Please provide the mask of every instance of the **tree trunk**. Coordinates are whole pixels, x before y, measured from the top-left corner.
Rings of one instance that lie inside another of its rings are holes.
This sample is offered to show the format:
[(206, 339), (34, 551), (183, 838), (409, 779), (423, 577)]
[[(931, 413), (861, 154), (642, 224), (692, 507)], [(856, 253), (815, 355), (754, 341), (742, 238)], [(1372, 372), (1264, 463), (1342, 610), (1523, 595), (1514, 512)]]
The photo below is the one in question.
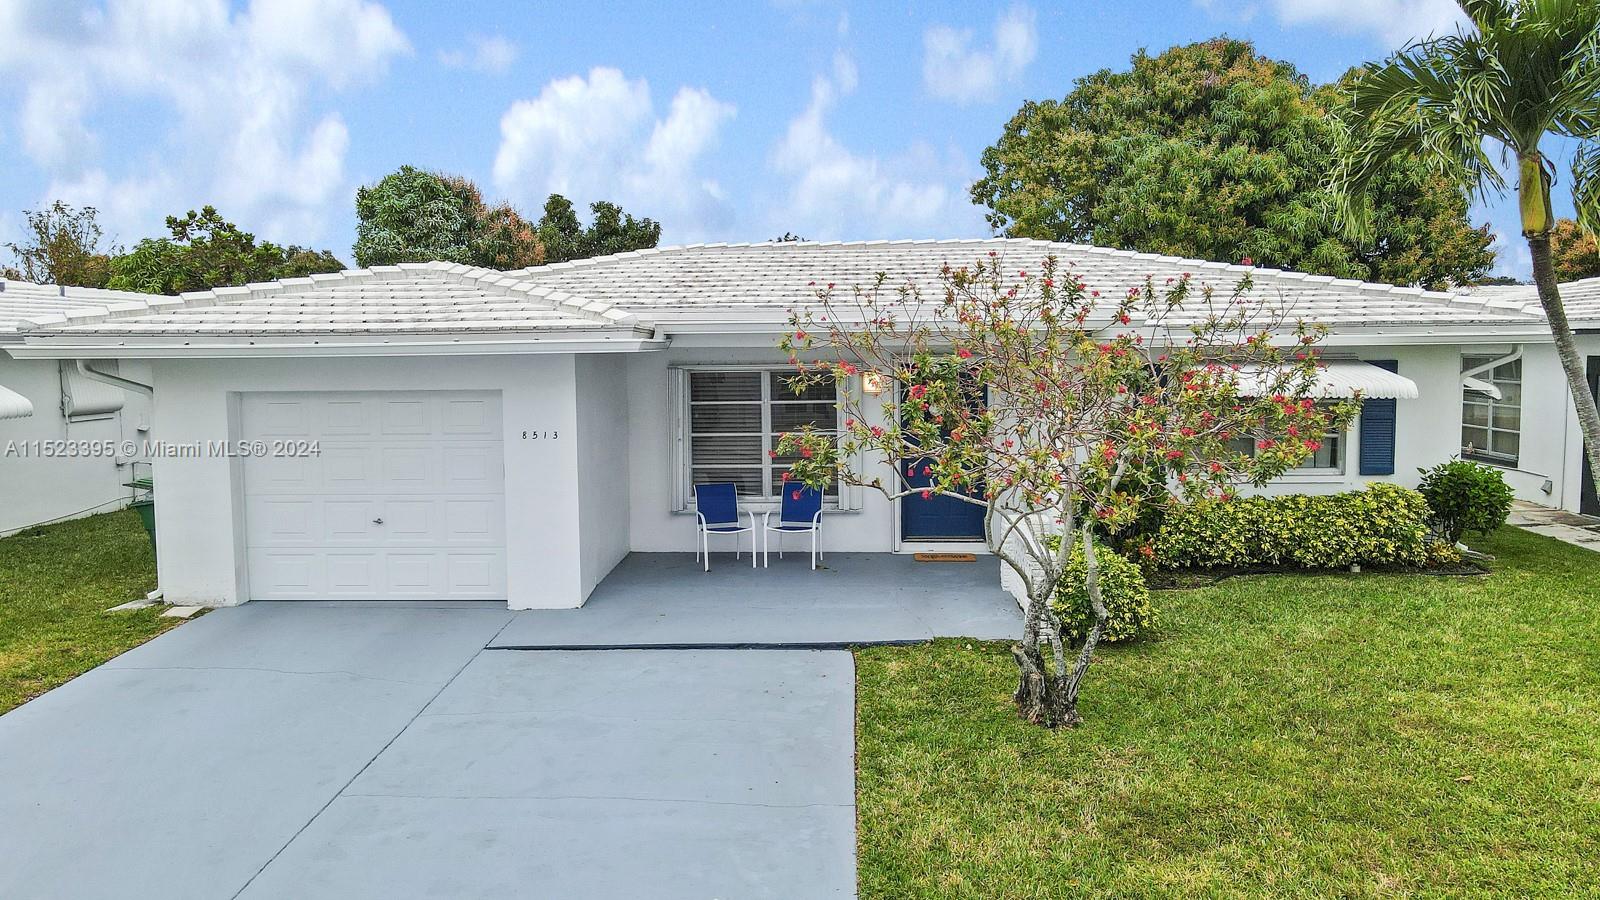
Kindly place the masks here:
[(1533, 274), (1540, 300), (1554, 338), (1554, 344), (1574, 400), (1585, 450), (1592, 471), (1600, 474), (1600, 412), (1596, 408), (1595, 398), (1590, 390), (1582, 361), (1559, 294), (1558, 283), (1553, 267), (1549, 233), (1527, 236), (1533, 267)]
[(1019, 682), (1013, 697), (1019, 715), (1028, 722), (1050, 728), (1066, 725), (1071, 726), (1080, 723), (1075, 710), (1070, 710), (1066, 701), (1065, 673), (1056, 671), (1047, 662), (1041, 648), (1040, 631), (1048, 598), (1030, 595), (1025, 624), (1023, 640), (1011, 649), (1019, 670)]

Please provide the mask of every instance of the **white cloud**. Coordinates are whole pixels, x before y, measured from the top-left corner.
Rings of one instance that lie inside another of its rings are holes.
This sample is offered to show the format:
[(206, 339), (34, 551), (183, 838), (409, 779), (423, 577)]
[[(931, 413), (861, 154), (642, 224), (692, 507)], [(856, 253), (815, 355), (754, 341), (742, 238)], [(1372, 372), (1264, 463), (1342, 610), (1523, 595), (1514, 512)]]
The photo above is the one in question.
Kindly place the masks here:
[(929, 27), (924, 34), (923, 82), (930, 95), (962, 104), (995, 99), (1001, 83), (1016, 79), (1036, 55), (1038, 47), (1036, 18), (1032, 9), (1018, 5), (1000, 16), (995, 23), (993, 45), (985, 48), (974, 48), (974, 32), (941, 24)]
[[(1395, 49), (1414, 39), (1451, 32), (1463, 18), (1459, 6), (1452, 0), (1265, 0), (1282, 24), (1292, 26), (1330, 26), (1348, 33), (1364, 32), (1373, 34)], [(1241, 7), (1216, 0), (1195, 0), (1200, 7), (1225, 15), (1236, 15), (1243, 11), (1248, 17), (1256, 14), (1259, 3)]]
[[(224, 0), (109, 0), (104, 5), (51, 3), (46, 0), (0, 0), (0, 75), (18, 83), (22, 100), (19, 119), (23, 149), (51, 180), (52, 195), (103, 208), (107, 225), (125, 235), (157, 234), (162, 218), (186, 203), (212, 202), (244, 227), (274, 238), (307, 241), (319, 238), (332, 204), (346, 202), (344, 164), (350, 138), (337, 112), (311, 113), (307, 94), (321, 87), (342, 90), (380, 78), (393, 58), (409, 51), (409, 44), (384, 7), (373, 0), (253, 0), (237, 11)], [(154, 141), (131, 147), (123, 134), (102, 133), (93, 126), (96, 114), (124, 100), (153, 101), (174, 111)]]
[(723, 125), (736, 115), (735, 107), (719, 100), (703, 89), (680, 87), (663, 117), (658, 117), (647, 80), (630, 80), (617, 68), (597, 67), (584, 76), (571, 76), (549, 82), (534, 99), (514, 102), (501, 119), (501, 142), (492, 171), (497, 188), (532, 211), (552, 192), (563, 194), (580, 206), (599, 199), (620, 203), (628, 212), (657, 219), (672, 242), (698, 239), (726, 228), (732, 215), (719, 181), (700, 172), (700, 163), (717, 142)]
[(772, 169), (788, 181), (783, 200), (774, 211), (770, 229), (796, 232), (808, 238), (942, 236), (977, 232), (982, 221), (964, 197), (965, 167), (961, 160), (944, 158), (930, 145), (915, 145), (890, 160), (852, 152), (829, 129), (828, 116), (832, 109), (855, 89), (858, 75), (854, 62), (842, 52), (835, 57), (832, 74), (815, 78), (808, 107), (790, 123), (772, 155)]
[(475, 36), (469, 38), (466, 47), (438, 51), (439, 62), (449, 68), (465, 68), (488, 74), (505, 74), (515, 62), (519, 54), (517, 46), (505, 37), (496, 35), (487, 37)]

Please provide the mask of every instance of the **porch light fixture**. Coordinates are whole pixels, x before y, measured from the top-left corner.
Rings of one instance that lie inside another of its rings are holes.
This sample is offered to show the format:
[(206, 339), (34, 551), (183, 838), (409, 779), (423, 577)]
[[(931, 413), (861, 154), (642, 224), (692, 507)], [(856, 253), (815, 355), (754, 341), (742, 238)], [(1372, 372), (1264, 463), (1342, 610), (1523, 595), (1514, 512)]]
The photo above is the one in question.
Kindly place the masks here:
[(887, 380), (883, 373), (875, 371), (866, 371), (861, 374), (862, 389), (865, 394), (876, 396), (882, 394), (886, 390)]

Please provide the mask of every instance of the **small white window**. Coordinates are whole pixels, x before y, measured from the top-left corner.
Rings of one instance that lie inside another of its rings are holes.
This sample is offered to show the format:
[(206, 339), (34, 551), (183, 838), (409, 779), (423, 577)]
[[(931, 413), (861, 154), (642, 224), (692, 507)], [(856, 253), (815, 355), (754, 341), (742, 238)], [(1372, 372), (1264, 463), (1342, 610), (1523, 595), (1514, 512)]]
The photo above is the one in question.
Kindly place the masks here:
[(1466, 375), (1472, 376), (1477, 384), (1487, 384), (1494, 388), (1494, 392), (1468, 387), (1463, 394), (1461, 457), (1475, 461), (1514, 468), (1520, 463), (1520, 408), (1522, 369), (1521, 358), (1511, 358), (1494, 365), (1500, 357), (1492, 355), (1469, 355), (1462, 358), (1462, 371)]
[[(1345, 432), (1336, 428), (1330, 428), (1320, 439), (1320, 445), (1318, 449), (1310, 453), (1302, 462), (1287, 473), (1320, 473), (1335, 474), (1344, 472)], [(1257, 451), (1257, 437), (1236, 437), (1230, 441), (1231, 450), (1253, 457)]]
[[(837, 435), (838, 425), (837, 390), (831, 379), (797, 395), (787, 383), (796, 374), (790, 369), (692, 369), (687, 372), (687, 412), (682, 436), (687, 482), (683, 487), (684, 500), (692, 499), (694, 483), (734, 482), (742, 499), (776, 501), (783, 484), (782, 476), (794, 458), (770, 455), (776, 448), (780, 435), (809, 425), (824, 434)], [(836, 483), (825, 490), (830, 499), (839, 495)]]

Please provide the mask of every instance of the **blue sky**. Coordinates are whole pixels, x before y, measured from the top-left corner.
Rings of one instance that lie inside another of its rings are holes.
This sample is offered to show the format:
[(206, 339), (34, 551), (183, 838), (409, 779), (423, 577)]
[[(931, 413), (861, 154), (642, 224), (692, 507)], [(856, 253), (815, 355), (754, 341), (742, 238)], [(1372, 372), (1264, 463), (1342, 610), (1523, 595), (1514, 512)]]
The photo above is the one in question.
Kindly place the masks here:
[[(160, 232), (163, 216), (210, 202), (244, 227), (275, 240), (330, 247), (350, 262), (354, 189), (405, 163), (467, 175), (489, 194), (534, 211), (551, 190), (583, 203), (606, 198), (663, 222), (663, 243), (767, 239), (787, 231), (818, 239), (980, 236), (989, 230), (966, 196), (982, 153), (1024, 99), (1063, 96), (1076, 78), (1103, 67), (1125, 67), (1130, 54), (1228, 33), (1323, 80), (1453, 21), (1450, 0), (1303, 0), (1126, 2), (853, 4), (810, 0), (734, 3), (387, 2), (383, 0), (111, 0), (0, 0), (0, 242), (18, 237), (22, 211), (58, 198), (99, 207), (108, 231), (125, 244)], [(1503, 197), (1475, 213), (1511, 239), (1501, 259), (1502, 270), (1525, 277), (1528, 259), (1516, 236), (1514, 202)]]

